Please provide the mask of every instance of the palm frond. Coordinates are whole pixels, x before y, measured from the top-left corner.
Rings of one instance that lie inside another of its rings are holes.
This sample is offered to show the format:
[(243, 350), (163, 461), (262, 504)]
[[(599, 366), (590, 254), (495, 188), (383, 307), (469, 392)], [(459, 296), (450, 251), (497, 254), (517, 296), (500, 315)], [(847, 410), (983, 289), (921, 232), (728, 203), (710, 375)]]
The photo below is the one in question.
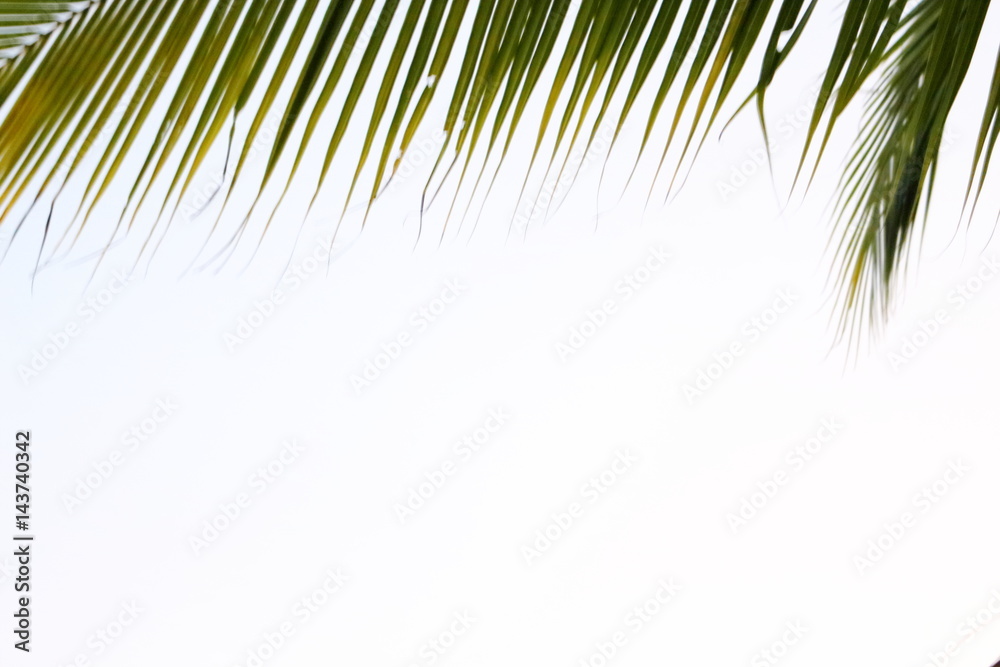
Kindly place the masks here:
[[(135, 227), (140, 212), (156, 211), (137, 259), (151, 257), (217, 146), (226, 146), (221, 207), (206, 227), (201, 256), (219, 231), (223, 212), (234, 212), (239, 222), (214, 258), (231, 255), (254, 220), (261, 220), (258, 248), (293, 182), (312, 186), (311, 210), (326, 185), (346, 134), (355, 129), (363, 141), (343, 179), (349, 187), (339, 215), (357, 195), (367, 212), (398, 171), (438, 95), (450, 95), (441, 128), (444, 139), (425, 187), (420, 211), (439, 205), (446, 213), (441, 238), (454, 218), (460, 228), (476, 195), (486, 204), (515, 137), (525, 136), (533, 145), (520, 190), (503, 196), (521, 198), (536, 170), (563, 175), (572, 148), (592, 143), (600, 126), (611, 121), (614, 146), (627, 119), (638, 116), (644, 127), (636, 161), (654, 147), (660, 156), (650, 193), (664, 165), (674, 165), (667, 192), (675, 190), (682, 167), (691, 163), (734, 94), (737, 112), (753, 101), (766, 140), (765, 93), (792, 52), (804, 48), (802, 38), (818, 0), (395, 0), (149, 0), (7, 1), (0, 3), (0, 224), (14, 226), (11, 243), (26, 222), (45, 224), (37, 260), (71, 250), (98, 208), (121, 183), (128, 194), (108, 203), (119, 213), (106, 244)], [(811, 181), (839, 119), (870, 80), (878, 81), (867, 102), (865, 126), (841, 182), (837, 276), (842, 316), (837, 332), (854, 336), (866, 325), (876, 327), (890, 308), (921, 206), (930, 197), (943, 129), (976, 49), (989, 3), (977, 0), (847, 0), (808, 128), (796, 179)], [(967, 195), (975, 207), (1000, 130), (1000, 68), (998, 63), (978, 140)], [(279, 118), (262, 173), (252, 177), (247, 163), (270, 118)], [(319, 173), (300, 173), (307, 150), (326, 146)], [(538, 126), (533, 132), (523, 121), (530, 101), (542, 104)], [(752, 90), (737, 90), (748, 67), (757, 70)], [(254, 178), (251, 198), (233, 196), (237, 185)], [(661, 146), (650, 145), (660, 124), (668, 130)], [(455, 75), (450, 91), (437, 85), (448, 71)], [(647, 88), (653, 97), (645, 110), (636, 103)], [(435, 203), (444, 190), (452, 193), (450, 201)], [(677, 104), (664, 108), (673, 91)]]
[(893, 288), (902, 278), (907, 248), (919, 230), (915, 229), (923, 195), (925, 204), (930, 198), (946, 120), (969, 67), (987, 9), (983, 3), (956, 3), (945, 0), (925, 0), (904, 17), (898, 36), (888, 46), (890, 61), (866, 107), (866, 118), (853, 156), (843, 177), (839, 205), (843, 236), (837, 252), (842, 268), (838, 277), (842, 304), (838, 333), (856, 337), (866, 323), (874, 331), (892, 304)]

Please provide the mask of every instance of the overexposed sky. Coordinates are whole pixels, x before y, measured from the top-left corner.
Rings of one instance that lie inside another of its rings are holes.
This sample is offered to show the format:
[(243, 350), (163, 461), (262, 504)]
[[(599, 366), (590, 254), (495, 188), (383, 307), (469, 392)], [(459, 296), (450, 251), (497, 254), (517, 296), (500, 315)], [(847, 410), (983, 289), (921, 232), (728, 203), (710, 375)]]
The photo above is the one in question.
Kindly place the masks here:
[[(913, 263), (903, 300), (882, 336), (849, 364), (845, 346), (833, 346), (828, 275), (829, 201), (861, 116), (845, 116), (809, 194), (787, 197), (815, 87), (832, 46), (841, 3), (824, 2), (768, 98), (776, 180), (760, 162), (762, 139), (752, 112), (738, 117), (719, 141), (714, 131), (679, 195), (662, 207), (668, 173), (644, 208), (668, 117), (625, 196), (617, 203), (645, 122), (635, 115), (611, 157), (597, 201), (605, 132), (559, 209), (540, 202), (526, 229), (505, 237), (535, 136), (522, 132), (472, 234), (478, 198), (459, 231), (457, 214), (438, 245), (452, 190), (442, 190), (417, 241), (419, 197), (441, 138), (433, 123), (423, 128), (396, 186), (376, 203), (361, 233), (362, 208), (349, 209), (327, 270), (327, 252), (365, 126), (352, 126), (323, 196), (295, 242), (325, 146), (311, 152), (253, 263), (246, 268), (266, 216), (258, 218), (227, 265), (186, 272), (221, 202), (191, 220), (176, 217), (152, 264), (131, 268), (157, 209), (140, 212), (135, 233), (112, 249), (88, 287), (94, 260), (116, 219), (112, 200), (96, 213), (72, 255), (45, 267), (29, 287), (45, 212), (31, 218), (0, 269), (4, 369), (0, 369), (0, 430), (7, 440), (0, 471), (11, 479), (15, 430), (32, 430), (33, 466), (35, 655), (3, 657), (3, 664), (129, 666), (192, 665), (312, 665), (622, 665), (925, 665), (955, 643), (941, 667), (990, 667), (1000, 653), (1000, 588), (994, 508), (1000, 506), (997, 401), (1000, 280), (992, 280), (1000, 251), (989, 240), (999, 201), (988, 191), (971, 228), (953, 238), (1000, 30), (996, 11), (951, 120), (921, 260)], [(210, 257), (242, 218), (242, 209), (226, 215)], [(546, 192), (537, 166), (522, 208)], [(0, 556), (0, 589), (9, 591), (11, 558)], [(537, 127), (541, 100), (535, 100), (522, 124)], [(214, 172), (208, 166), (197, 191), (211, 192)], [(437, 84), (445, 92), (457, 76), (453, 66)], [(428, 115), (441, 119), (448, 100), (444, 95)], [(233, 199), (248, 206), (249, 187)]]

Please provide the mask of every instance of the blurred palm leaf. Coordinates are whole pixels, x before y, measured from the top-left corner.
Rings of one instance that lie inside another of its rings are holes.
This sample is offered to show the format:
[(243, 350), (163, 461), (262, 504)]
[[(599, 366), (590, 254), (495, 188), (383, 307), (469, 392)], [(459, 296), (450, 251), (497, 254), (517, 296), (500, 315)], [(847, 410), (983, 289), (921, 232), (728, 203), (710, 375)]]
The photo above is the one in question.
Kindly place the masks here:
[[(656, 148), (661, 169), (673, 144), (679, 147), (668, 194), (682, 166), (689, 163), (730, 101), (737, 110), (752, 102), (766, 140), (765, 94), (813, 16), (818, 0), (0, 0), (0, 224), (11, 226), (13, 239), (29, 220), (44, 224), (39, 259), (73, 247), (98, 206), (122, 183), (126, 193), (111, 203), (120, 214), (109, 241), (133, 227), (139, 210), (156, 210), (139, 257), (152, 253), (215, 148), (225, 145), (223, 203), (213, 223), (206, 224), (206, 245), (216, 232), (223, 211), (236, 210), (241, 221), (222, 249), (232, 252), (253, 219), (264, 219), (261, 240), (293, 179), (312, 183), (315, 202), (352, 127), (364, 139), (343, 178), (367, 210), (397, 173), (439, 94), (448, 107), (443, 122), (444, 141), (425, 187), (422, 210), (432, 205), (447, 183), (454, 191), (445, 218), (461, 222), (480, 187), (487, 201), (515, 136), (534, 142), (519, 198), (536, 167), (563, 174), (571, 147), (589, 147), (602, 123), (610, 120), (615, 144), (628, 117), (644, 123), (640, 154), (652, 148), (655, 126), (670, 128), (664, 144)], [(838, 121), (868, 82), (863, 127), (840, 187), (835, 268), (842, 315), (838, 332), (854, 337), (867, 326), (875, 329), (890, 305), (930, 196), (945, 123), (974, 56), (990, 2), (981, 0), (847, 0), (808, 128), (796, 181), (809, 183)], [(993, 77), (965, 196), (974, 209), (1000, 130), (1000, 66)], [(235, 183), (249, 179), (248, 159), (272, 118), (277, 119), (263, 172), (249, 185), (255, 197), (233, 197)], [(299, 172), (307, 148), (327, 146), (319, 174)], [(536, 132), (522, 124), (529, 100), (540, 99), (541, 118)], [(448, 69), (456, 82), (449, 91), (436, 85)], [(269, 191), (282, 194), (270, 210), (260, 210)], [(653, 100), (646, 109), (635, 103), (647, 88)], [(462, 192), (468, 200), (460, 217), (455, 206)], [(738, 91), (741, 75), (752, 80), (750, 90)], [(671, 91), (679, 93), (674, 107), (664, 106)], [(339, 107), (331, 108), (334, 93), (341, 90)]]

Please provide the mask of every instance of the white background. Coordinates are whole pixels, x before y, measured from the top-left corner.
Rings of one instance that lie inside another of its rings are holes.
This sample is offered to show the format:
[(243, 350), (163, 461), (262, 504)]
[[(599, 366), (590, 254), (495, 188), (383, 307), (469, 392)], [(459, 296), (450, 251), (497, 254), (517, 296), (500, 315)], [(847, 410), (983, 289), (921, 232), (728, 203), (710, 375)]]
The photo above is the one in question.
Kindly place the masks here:
[[(960, 309), (953, 294), (1000, 251), (987, 245), (998, 202), (988, 193), (970, 230), (954, 233), (1000, 29), (995, 11), (953, 118), (921, 260), (911, 265), (904, 298), (883, 334), (853, 362), (846, 346), (832, 344), (828, 202), (859, 118), (845, 118), (811, 191), (785, 204), (812, 97), (835, 36), (838, 3), (825, 3), (768, 99), (777, 138), (774, 187), (766, 169), (745, 167), (763, 144), (752, 112), (738, 118), (719, 142), (712, 135), (682, 191), (667, 207), (660, 206), (672, 161), (644, 214), (645, 197), (668, 123), (666, 116), (627, 196), (616, 204), (645, 120), (635, 115), (609, 162), (595, 231), (596, 192), (604, 151), (584, 165), (565, 205), (530, 222), (527, 237), (505, 235), (534, 136), (527, 130), (515, 145), (470, 243), (472, 217), (437, 243), (450, 189), (430, 211), (418, 244), (416, 208), (430, 160), (408, 155), (413, 174), (377, 203), (362, 234), (359, 208), (348, 212), (328, 274), (307, 258), (330, 239), (364, 125), (357, 122), (317, 208), (291, 250), (324, 146), (311, 157), (251, 267), (242, 273), (264, 222), (259, 219), (223, 271), (184, 272), (217, 209), (189, 221), (177, 217), (147, 274), (146, 254), (125, 290), (105, 293), (115, 271), (130, 271), (156, 210), (141, 212), (135, 233), (112, 250), (87, 288), (94, 257), (112, 229), (114, 202), (98, 212), (71, 256), (46, 267), (28, 289), (45, 213), (36, 212), (0, 269), (3, 365), (0, 377), (4, 526), (12, 525), (14, 432), (32, 430), (34, 651), (25, 657), (12, 649), (11, 547), (1, 550), (3, 665), (256, 665), (248, 656), (287, 620), (295, 632), (264, 665), (579, 665), (620, 630), (627, 639), (608, 665), (924, 665), (950, 641), (960, 645), (948, 666), (989, 667), (1000, 654), (1000, 618), (992, 612), (970, 638), (958, 626), (1000, 596), (996, 510), (1000, 503), (997, 398), (1000, 280), (989, 281)], [(449, 458), (458, 470), (403, 524), (393, 508)], [(736, 340), (746, 351), (692, 404), (681, 391)], [(399, 333), (413, 333), (410, 345), (359, 394), (350, 381)], [(464, 462), (452, 449), (498, 407), (511, 417), (476, 455)], [(583, 512), (539, 557), (528, 562), (522, 548), (574, 501)], [(608, 298), (618, 308), (580, 350), (563, 359), (556, 349)], [(737, 532), (726, 518), (779, 470), (791, 477)], [(596, 502), (585, 499), (580, 488), (626, 450), (638, 459)], [(241, 492), (253, 502), (197, 554), (190, 540)], [(338, 567), (350, 580), (303, 624), (293, 609)], [(226, 338), (278, 284), (284, 300), (235, 350)], [(831, 418), (844, 427), (797, 472), (785, 457)], [(654, 594), (663, 578), (682, 588), (638, 633), (625, 617)], [(672, 258), (628, 300), (614, 286), (645, 263), (652, 248), (663, 248)], [(305, 449), (260, 495), (248, 478), (279, 454), (288, 439)], [(916, 521), (870, 568), (855, 560), (905, 511)], [(895, 368), (889, 359), (939, 309), (949, 318), (911, 360)], [(467, 287), (426, 330), (417, 332), (411, 317), (438, 297), (449, 279)], [(770, 306), (781, 289), (795, 294), (795, 304), (753, 342), (742, 328)], [(159, 398), (178, 406), (134, 452), (125, 448), (122, 435), (151, 416)], [(913, 500), (958, 460), (969, 469), (927, 512)], [(433, 664), (424, 648), (465, 611), (475, 621)], [(117, 449), (124, 458), (86, 499), (68, 509), (66, 499)], [(27, 381), (18, 370), (74, 322), (80, 331)], [(96, 639), (131, 602), (142, 612), (109, 646)], [(760, 655), (797, 622), (807, 631), (772, 664)], [(315, 268), (297, 288), (280, 280), (290, 254), (293, 268)], [(740, 168), (753, 172), (728, 196), (722, 192)], [(84, 315), (89, 297), (109, 301), (94, 318)], [(224, 218), (227, 236), (243, 216), (235, 209)], [(441, 118), (452, 70), (434, 107)], [(523, 124), (537, 127), (539, 99)], [(541, 185), (541, 167), (529, 185), (529, 200)]]

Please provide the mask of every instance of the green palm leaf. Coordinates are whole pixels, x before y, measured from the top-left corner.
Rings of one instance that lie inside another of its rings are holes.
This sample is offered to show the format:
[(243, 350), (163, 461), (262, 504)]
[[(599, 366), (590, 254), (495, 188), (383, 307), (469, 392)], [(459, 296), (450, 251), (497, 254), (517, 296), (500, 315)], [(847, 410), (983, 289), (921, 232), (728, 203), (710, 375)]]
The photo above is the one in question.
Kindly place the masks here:
[[(263, 219), (258, 248), (293, 182), (305, 179), (314, 186), (313, 206), (326, 184), (346, 133), (355, 127), (363, 139), (344, 176), (349, 193), (338, 209), (345, 212), (355, 192), (362, 196), (366, 219), (422, 128), (446, 71), (455, 76), (442, 126), (445, 139), (424, 189), (422, 213), (437, 205), (445, 212), (442, 236), (454, 216), (462, 221), (487, 174), (481, 208), (491, 196), (516, 136), (533, 141), (520, 190), (503, 196), (522, 198), (536, 166), (562, 177), (574, 146), (589, 146), (607, 117), (613, 118), (613, 147), (627, 119), (638, 116), (644, 127), (636, 161), (654, 147), (660, 168), (673, 164), (668, 194), (728, 105), (737, 113), (752, 101), (767, 145), (766, 91), (790, 56), (804, 49), (801, 38), (818, 0), (486, 0), (354, 0), (186, 0), (86, 0), (58, 2), (7, 0), (0, 2), (0, 224), (12, 226), (11, 246), (24, 225), (45, 225), (37, 258), (70, 250), (116, 182), (128, 193), (113, 204), (119, 215), (108, 242), (134, 227), (140, 211), (156, 211), (138, 257), (151, 258), (200, 173), (209, 167), (216, 147), (225, 146), (223, 198), (214, 222), (205, 221), (206, 249), (227, 210), (242, 221), (213, 260), (233, 251), (254, 219)], [(854, 339), (867, 327), (874, 332), (890, 311), (931, 193), (944, 127), (978, 45), (989, 2), (974, 0), (847, 0), (809, 124), (796, 176), (808, 187), (840, 118), (869, 83), (863, 126), (840, 183), (834, 249), (840, 310), (838, 334)], [(968, 215), (976, 209), (1000, 130), (1000, 60), (990, 86), (967, 186)], [(278, 119), (262, 176), (248, 184), (248, 158), (271, 117)], [(318, 174), (299, 173), (310, 146), (326, 152)], [(542, 110), (537, 130), (522, 127), (527, 105), (537, 98)], [(322, 122), (336, 91), (344, 96), (333, 124)], [(739, 90), (746, 68), (758, 72), (752, 90)], [(654, 128), (663, 123), (669, 130), (663, 145), (653, 147)], [(279, 194), (269, 211), (258, 211), (267, 191)], [(450, 203), (435, 204), (445, 184), (454, 188)], [(237, 183), (250, 188), (253, 197), (233, 197)], [(647, 109), (636, 104), (645, 89), (653, 95)], [(668, 109), (666, 99), (677, 88), (678, 102)], [(680, 155), (667, 160), (676, 137)]]

